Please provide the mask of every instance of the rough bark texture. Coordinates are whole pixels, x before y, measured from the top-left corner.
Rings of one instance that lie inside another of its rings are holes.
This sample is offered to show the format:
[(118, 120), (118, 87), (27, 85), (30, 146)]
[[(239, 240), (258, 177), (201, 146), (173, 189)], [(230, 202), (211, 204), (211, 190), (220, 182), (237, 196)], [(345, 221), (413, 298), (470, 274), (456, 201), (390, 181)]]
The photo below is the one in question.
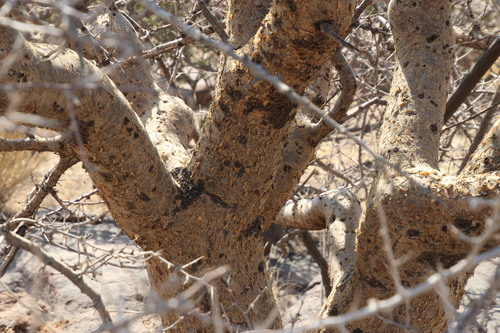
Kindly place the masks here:
[[(351, 308), (364, 306), (370, 298), (385, 299), (395, 294), (398, 287), (408, 288), (424, 281), (427, 276), (441, 267), (449, 267), (466, 257), (472, 246), (451, 231), (454, 227), (467, 236), (479, 236), (484, 230), (489, 210), (481, 204), (473, 210), (467, 200), (472, 197), (494, 197), (500, 190), (497, 157), (493, 151), (498, 148), (495, 135), (490, 134), (482, 143), (481, 156), (488, 166), (482, 174), (463, 173), (460, 177), (449, 176), (437, 170), (437, 159), (450, 70), (452, 65), (452, 52), (453, 38), (450, 22), (451, 3), (447, 0), (437, 1), (412, 1), (399, 0), (391, 1), (389, 11), (399, 65), (394, 77), (388, 108), (386, 112), (379, 142), (379, 150), (388, 161), (398, 165), (410, 178), (381, 163), (378, 166), (378, 175), (374, 182), (361, 221), (357, 237), (355, 269), (335, 287), (323, 309), (322, 316), (329, 316), (347, 312)], [(374, 331), (400, 332), (410, 328), (419, 331), (444, 331), (448, 323), (445, 308), (439, 296), (434, 292), (428, 292), (389, 312), (347, 325), (349, 330), (355, 332), (370, 332)], [(455, 306), (459, 304), (468, 275), (464, 274), (448, 281), (450, 302)], [(395, 258), (403, 260), (397, 267), (391, 266), (380, 236), (380, 230), (386, 223), (392, 251)], [(496, 239), (492, 234), (492, 241), (486, 243), (485, 247), (493, 245)], [(470, 163), (477, 163), (472, 156)]]
[[(184, 158), (171, 154), (165, 165), (135, 112), (154, 115), (145, 122), (148, 131), (171, 129), (154, 121), (166, 111), (174, 129), (185, 106), (167, 96), (157, 95), (151, 82), (136, 82), (137, 70), (117, 72), (114, 79), (133, 104), (129, 104), (113, 83), (88, 61), (81, 67), (76, 54), (67, 50), (56, 54), (48, 61), (38, 62), (52, 47), (24, 42), (23, 55), (12, 64), (7, 78), (1, 82), (7, 84), (44, 82), (43, 98), (34, 99), (41, 93), (38, 89), (21, 89), (17, 110), (61, 121), (60, 130), (67, 128), (73, 113), (77, 121), (81, 138), (75, 147), (119, 226), (145, 250), (161, 251), (166, 258), (176, 264), (184, 264), (201, 257), (201, 261), (186, 269), (197, 276), (228, 263), (231, 271), (217, 285), (222, 313), (234, 324), (246, 327), (257, 327), (271, 317), (274, 328), (281, 325), (272, 293), (267, 284), (261, 238), (264, 214), (276, 215), (279, 205), (274, 213), (264, 211), (296, 111), (295, 106), (266, 82), (257, 81), (245, 67), (229, 58), (220, 70), (215, 94), (200, 142), (190, 162), (182, 166)], [(324, 36), (319, 29), (320, 22), (330, 21), (341, 36), (348, 28), (355, 1), (333, 1), (276, 1), (262, 22), (257, 33), (239, 52), (265, 68), (301, 93), (329, 59), (338, 45)], [(165, 299), (176, 295), (179, 286), (168, 277), (171, 272), (160, 260), (149, 260), (147, 269), (153, 286)], [(83, 91), (76, 88), (72, 92), (80, 102), (69, 107), (64, 91), (47, 84), (70, 84), (91, 73), (99, 78)], [(189, 317), (174, 327), (180, 332), (213, 330), (200, 321)], [(11, 29), (1, 28), (2, 60), (11, 50), (14, 40)], [(140, 85), (153, 94), (145, 99), (131, 97), (126, 83)], [(170, 142), (185, 156), (183, 138), (175, 140), (156, 135), (151, 140), (160, 148), (161, 143)], [(202, 298), (197, 305), (203, 310), (210, 311), (211, 303), (207, 295), (198, 295)], [(10, 100), (3, 92), (0, 96), (0, 106), (3, 113), (10, 106)], [(129, 29), (118, 14), (104, 20)], [(167, 312), (163, 314), (164, 325), (170, 325), (178, 318), (175, 314)], [(172, 104), (173, 111), (162, 110), (161, 103)]]
[[(200, 142), (187, 169), (179, 171), (180, 187), (187, 189), (182, 198), (179, 211), (173, 217), (169, 231), (161, 242), (164, 248), (175, 249), (175, 262), (188, 262), (200, 256), (205, 256), (194, 272), (199, 274), (215, 267), (229, 263), (233, 272), (229, 283), (233, 294), (232, 296), (224, 287), (220, 288), (221, 303), (233, 323), (254, 327), (262, 323), (270, 315), (275, 315), (274, 327), (278, 327), (280, 323), (272, 293), (267, 284), (263, 252), (261, 242), (266, 200), (272, 192), (273, 179), (277, 171), (295, 112), (295, 107), (285, 96), (281, 95), (268, 83), (255, 80), (254, 76), (242, 65), (232, 59), (228, 59), (220, 71), (212, 105), (200, 138)], [(318, 21), (332, 19), (336, 22), (341, 33), (347, 29), (354, 4), (347, 2), (326, 1), (316, 2), (278, 2), (274, 4), (257, 33), (239, 52), (260, 64), (272, 74), (280, 75), (283, 81), (301, 93), (331, 55), (337, 46), (324, 38), (316, 27)], [(158, 266), (150, 266), (150, 275), (157, 286), (164, 283), (165, 272)], [(244, 315), (233, 305), (234, 295), (244, 312), (258, 298), (253, 310)], [(186, 230), (193, 231), (189, 240), (182, 236)]]
[[(111, 61), (107, 76), (88, 61), (81, 63), (78, 54), (66, 48), (47, 57), (56, 47), (24, 41), (19, 53), (9, 63), (1, 84), (13, 86), (0, 92), (0, 112), (14, 109), (56, 121), (53, 128), (62, 132), (76, 124), (74, 147), (119, 226), (145, 250), (158, 251), (169, 261), (181, 265), (202, 258), (185, 270), (198, 277), (225, 264), (230, 272), (215, 282), (221, 313), (238, 329), (255, 328), (267, 321), (273, 328), (281, 325), (273, 296), (267, 282), (261, 238), (263, 229), (268, 226), (288, 198), (319, 142), (329, 131), (327, 127), (297, 114), (297, 107), (270, 84), (256, 79), (243, 65), (232, 59), (226, 59), (220, 69), (214, 97), (198, 146), (191, 157), (186, 148), (193, 133), (191, 110), (180, 101), (161, 92), (153, 81), (145, 62), (129, 67), (113, 67), (120, 59), (142, 50), (131, 25), (112, 7), (107, 7), (89, 23), (98, 38), (108, 38), (104, 32), (112, 32), (135, 47), (115, 53), (115, 59), (105, 59), (113, 50), (101, 50), (97, 55), (88, 50), (86, 55), (102, 64)], [(399, 61), (381, 134), (379, 150), (388, 161), (398, 165), (405, 175), (381, 163), (358, 232), (354, 234), (359, 206), (349, 193), (326, 194), (308, 207), (317, 211), (303, 228), (329, 228), (330, 276), (334, 288), (323, 309), (322, 316), (335, 315), (366, 304), (369, 298), (386, 298), (393, 295), (399, 285), (406, 288), (421, 282), (434, 270), (452, 265), (466, 256), (471, 246), (451, 231), (454, 227), (469, 237), (479, 235), (484, 230), (488, 209), (483, 204), (472, 210), (468, 202), (470, 197), (491, 197), (499, 193), (499, 119), (485, 138), (459, 177), (449, 176), (437, 170), (437, 158), (449, 73), (452, 63), (452, 32), (449, 19), (451, 5), (448, 0), (398, 1), (390, 3), (390, 17)], [(272, 2), (230, 1), (228, 34), (240, 54), (259, 64), (301, 94), (329, 60), (341, 67), (337, 44), (320, 31), (321, 23), (329, 23), (343, 37), (351, 22), (355, 1), (330, 1), (279, 0)], [(399, 331), (405, 326), (421, 331), (443, 331), (448, 321), (439, 297), (432, 291), (395, 310), (351, 324), (348, 329), (356, 332)], [(152, 285), (165, 301), (187, 288), (169, 267), (157, 259), (150, 259), (147, 266)], [(379, 230), (385, 222), (395, 258), (410, 258), (398, 267), (399, 277), (395, 278), (379, 236)], [(0, 59), (3, 65), (19, 35), (8, 28), (0, 27)], [(213, 327), (187, 315), (172, 328), (179, 332), (212, 331)], [(467, 278), (466, 273), (449, 281), (451, 303), (458, 304)], [(197, 293), (194, 304), (206, 313), (215, 310), (208, 293)], [(174, 323), (180, 314), (167, 311), (161, 315), (166, 326)], [(335, 120), (344, 121), (347, 101), (341, 102)], [(300, 226), (286, 213), (279, 217), (289, 225)], [(483, 247), (496, 245), (493, 237)]]

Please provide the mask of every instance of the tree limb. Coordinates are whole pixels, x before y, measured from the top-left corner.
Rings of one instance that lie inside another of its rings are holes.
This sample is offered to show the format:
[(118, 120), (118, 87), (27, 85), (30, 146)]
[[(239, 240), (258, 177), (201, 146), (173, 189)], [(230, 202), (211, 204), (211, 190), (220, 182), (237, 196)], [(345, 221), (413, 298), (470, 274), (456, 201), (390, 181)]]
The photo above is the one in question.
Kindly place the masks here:
[(64, 150), (64, 146), (65, 140), (60, 136), (49, 138), (43, 138), (39, 137), (19, 139), (8, 139), (0, 138), (0, 151), (10, 152), (17, 151), (22, 151), (27, 150), (41, 152), (61, 152)]
[[(86, 65), (86, 72), (81, 74), (79, 56), (70, 51), (54, 55), (49, 62), (44, 56), (54, 48), (42, 43), (35, 45), (24, 41), (22, 54), (10, 68), (10, 74), (2, 79), (2, 84), (15, 86), (20, 76), (28, 83), (44, 82), (44, 87), (18, 90), (19, 97), (15, 106), (19, 110), (53, 120), (59, 121), (59, 131), (65, 131), (70, 124), (70, 112), (77, 124), (83, 145), (76, 147), (76, 153), (81, 156), (86, 156), (85, 166), (101, 195), (107, 203), (111, 213), (130, 238), (144, 231), (175, 204), (172, 199), (176, 192), (176, 186), (165, 168), (159, 155), (139, 119), (126, 100), (113, 83), (88, 61)], [(83, 80), (96, 89), (74, 90), (75, 100), (68, 101), (66, 92), (53, 88), (59, 84), (71, 90), (74, 77), (84, 74)], [(4, 52), (0, 55), (0, 59), (8, 53), (15, 41), (17, 34), (9, 28), (0, 27), (0, 43)], [(0, 112), (5, 112), (10, 106), (10, 101), (6, 94), (0, 92)], [(151, 206), (149, 200), (159, 204)], [(152, 240), (156, 237), (157, 233), (153, 233)], [(67, 103), (73, 103), (69, 109)], [(159, 187), (164, 191), (156, 191)]]
[(459, 86), (448, 100), (444, 116), (444, 123), (446, 123), (458, 109), (476, 86), (479, 81), (496, 61), (500, 55), (500, 37), (496, 37), (495, 39), (489, 47), (481, 56), (468, 74), (464, 76)]

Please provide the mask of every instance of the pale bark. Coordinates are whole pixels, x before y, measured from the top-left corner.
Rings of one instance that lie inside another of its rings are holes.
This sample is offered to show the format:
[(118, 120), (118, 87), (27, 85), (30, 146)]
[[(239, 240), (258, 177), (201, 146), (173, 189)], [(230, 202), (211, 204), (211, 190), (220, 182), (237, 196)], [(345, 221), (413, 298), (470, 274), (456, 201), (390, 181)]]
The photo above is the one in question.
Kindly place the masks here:
[[(442, 267), (447, 268), (464, 258), (473, 247), (451, 229), (456, 228), (462, 233), (471, 237), (480, 235), (485, 228), (485, 222), (490, 211), (487, 206), (480, 204), (473, 210), (468, 202), (470, 198), (495, 197), (500, 191), (498, 169), (489, 167), (481, 174), (464, 173), (459, 177), (449, 176), (437, 170), (437, 161), (440, 134), (446, 102), (446, 94), (452, 62), (453, 36), (450, 23), (451, 2), (447, 1), (403, 1), (390, 2), (390, 21), (394, 36), (399, 65), (394, 77), (390, 98), (379, 140), (379, 151), (390, 162), (398, 165), (407, 175), (403, 175), (384, 164), (378, 164), (378, 176), (374, 182), (361, 219), (360, 228), (357, 236), (355, 269), (336, 286), (323, 308), (322, 317), (344, 313), (351, 309), (364, 306), (370, 298), (385, 299), (402, 290), (420, 283), (432, 272)], [(349, 331), (364, 332), (376, 331), (397, 332), (412, 329), (419, 331), (445, 331), (449, 319), (442, 301), (436, 292), (428, 292), (389, 312), (348, 324)], [(465, 273), (448, 281), (450, 303), (458, 307), (469, 274)], [(486, 155), (481, 156), (487, 165), (497, 165), (495, 146), (492, 141), (496, 135), (490, 135), (482, 143)], [(383, 225), (387, 225), (390, 254), (386, 252), (379, 234)], [(483, 247), (495, 246), (498, 241), (493, 234)], [(389, 260), (390, 256), (403, 261), (398, 264)]]
[[(86, 60), (83, 67), (76, 53), (64, 49), (47, 59), (45, 55), (54, 50), (52, 46), (23, 42), (22, 53), (10, 63), (1, 84), (12, 86), (0, 91), (0, 109), (2, 113), (11, 108), (58, 121), (56, 130), (65, 131), (75, 118), (78, 126), (74, 147), (119, 226), (145, 250), (158, 251), (174, 264), (185, 264), (198, 258), (202, 259), (185, 270), (199, 277), (220, 266), (229, 265), (230, 272), (215, 283), (221, 313), (241, 329), (254, 328), (268, 320), (273, 328), (281, 325), (273, 296), (267, 281), (261, 238), (263, 229), (273, 220), (287, 199), (310, 160), (318, 143), (331, 129), (297, 114), (297, 107), (269, 83), (257, 80), (245, 66), (233, 59), (225, 59), (221, 67), (213, 100), (199, 144), (192, 157), (186, 148), (194, 130), (190, 110), (181, 101), (161, 93), (153, 81), (146, 61), (127, 67), (113, 66), (122, 59), (142, 51), (132, 27), (118, 12), (109, 13), (104, 9), (93, 28), (105, 33), (106, 23), (113, 23), (110, 29), (132, 45), (130, 53), (108, 49), (93, 56), (90, 48), (86, 54), (101, 63), (104, 55), (115, 54), (108, 76)], [(328, 228), (330, 276), (334, 289), (323, 309), (322, 316), (335, 315), (366, 304), (369, 297), (388, 298), (402, 287), (413, 286), (441, 266), (448, 267), (466, 255), (472, 247), (451, 231), (453, 227), (470, 237), (481, 234), (489, 211), (487, 205), (473, 211), (467, 202), (470, 197), (491, 197), (499, 193), (498, 120), (458, 178), (437, 171), (437, 157), (448, 82), (447, 74), (452, 62), (452, 31), (449, 23), (450, 1), (405, 1), (391, 2), (391, 19), (399, 62), (378, 148), (390, 163), (398, 164), (405, 175), (381, 163), (357, 234), (359, 204), (348, 192), (328, 193), (304, 204), (316, 212), (311, 215), (289, 203), (277, 220), (295, 228)], [(320, 32), (321, 23), (329, 22), (342, 38), (351, 24), (355, 1), (274, 1), (268, 12), (267, 2), (231, 1), (229, 35), (239, 55), (258, 63), (301, 94), (337, 51), (338, 44)], [(447, 324), (444, 308), (434, 291), (411, 300), (409, 312), (403, 305), (385, 316), (388, 320), (423, 331), (441, 331)], [(174, 296), (189, 284), (181, 286), (172, 276), (176, 273), (158, 259), (150, 259), (147, 266), (152, 285), (164, 300)], [(398, 259), (410, 257), (398, 267), (399, 277), (395, 280), (379, 237), (381, 222), (386, 222), (393, 255)], [(353, 331), (398, 331), (402, 329), (374, 316), (348, 326)], [(3, 26), (0, 30), (0, 60), (4, 60), (12, 48), (17, 34)], [(212, 330), (211, 326), (187, 316), (174, 327), (179, 332)], [(466, 275), (449, 280), (451, 302), (457, 304), (466, 281)], [(334, 119), (343, 121), (351, 98), (345, 89), (336, 105)], [(204, 312), (215, 311), (208, 295), (199, 293), (197, 306)], [(165, 325), (171, 325), (182, 313), (165, 312), (161, 315)], [(497, 245), (492, 238), (483, 247)], [(249, 24), (248, 32), (241, 29), (241, 24)], [(253, 16), (244, 11), (258, 8)]]
[(292, 201), (287, 202), (278, 215), (275, 222), (286, 227), (309, 230), (320, 230), (326, 228), (328, 233), (327, 240), (327, 253), (328, 273), (331, 287), (337, 285), (344, 275), (348, 274), (354, 269), (354, 255), (356, 235), (356, 231), (361, 213), (360, 203), (354, 195), (349, 191), (345, 189), (340, 189), (326, 192), (312, 199), (301, 199), (295, 203)]

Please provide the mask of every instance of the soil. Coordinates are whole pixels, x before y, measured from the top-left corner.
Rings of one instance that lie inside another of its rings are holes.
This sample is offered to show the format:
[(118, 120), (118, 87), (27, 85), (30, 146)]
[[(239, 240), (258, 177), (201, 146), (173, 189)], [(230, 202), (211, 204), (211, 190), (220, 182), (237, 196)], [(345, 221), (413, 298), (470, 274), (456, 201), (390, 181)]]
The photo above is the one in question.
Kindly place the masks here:
[[(131, 321), (122, 332), (161, 332), (161, 324), (158, 316), (154, 314), (155, 300), (151, 293), (143, 258), (139, 255), (140, 249), (124, 235), (109, 217), (100, 223), (71, 229), (76, 238), (63, 237), (57, 233), (37, 234), (37, 242), (48, 252), (76, 269), (89, 268), (85, 280), (94, 290), (101, 294), (104, 303), (110, 312), (115, 324)], [(20, 251), (4, 277), (0, 278), (0, 332), (94, 332), (101, 324), (101, 320), (90, 299), (85, 295), (65, 277), (45, 265), (28, 253)], [(284, 256), (279, 247), (273, 247), (269, 256), (268, 264), (273, 280), (273, 287), (279, 301), (279, 305), (285, 327), (290, 327), (306, 325), (317, 315), (325, 298), (319, 268), (298, 240), (293, 239), (286, 244), (288, 255)], [(500, 260), (481, 263), (469, 281), (460, 312), (465, 310), (465, 305), (484, 294), (491, 284), (492, 277), (499, 266)], [(57, 195), (60, 199), (68, 200), (93, 190), (92, 183), (80, 164), (73, 167), (61, 180)], [(18, 186), (18, 191), (7, 203), (7, 211), (14, 212), (21, 207), (26, 194), (30, 192), (34, 182), (40, 182), (46, 170), (56, 161), (56, 157), (47, 158), (26, 181)], [(500, 308), (500, 293), (486, 312), (477, 316), (478, 332), (500, 332)], [(100, 214), (106, 209), (97, 195), (92, 195), (85, 205), (66, 204), (79, 216)], [(111, 249), (116, 255), (105, 264), (101, 264), (103, 254)], [(58, 207), (58, 202), (52, 197), (48, 197), (42, 207)], [(314, 238), (321, 239), (321, 232), (316, 232)], [(85, 250), (90, 257), (82, 255)], [(135, 260), (127, 260), (125, 256), (131, 257)]]

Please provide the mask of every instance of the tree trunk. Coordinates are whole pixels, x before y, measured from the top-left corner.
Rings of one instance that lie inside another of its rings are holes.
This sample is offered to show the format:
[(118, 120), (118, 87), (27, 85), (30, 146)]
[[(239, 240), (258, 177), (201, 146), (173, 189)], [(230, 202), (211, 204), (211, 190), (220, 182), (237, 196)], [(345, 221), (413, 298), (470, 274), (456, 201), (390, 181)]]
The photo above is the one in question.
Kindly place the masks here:
[[(473, 210), (468, 203), (471, 197), (486, 198), (498, 195), (499, 162), (492, 158), (487, 170), (480, 174), (465, 171), (458, 177), (449, 176), (437, 170), (437, 160), (450, 72), (453, 61), (452, 53), (453, 39), (450, 21), (451, 4), (448, 0), (434, 1), (413, 1), (399, 0), (390, 2), (389, 15), (395, 42), (398, 65), (393, 81), (390, 98), (379, 140), (379, 152), (390, 162), (402, 171), (379, 161), (377, 166), (378, 174), (373, 184), (360, 222), (355, 253), (355, 269), (349, 272), (336, 287), (323, 307), (322, 318), (347, 312), (351, 309), (366, 306), (369, 299), (384, 299), (424, 281), (432, 273), (441, 268), (448, 268), (467, 256), (473, 246), (452, 229), (470, 237), (478, 236), (486, 229), (485, 222), (491, 210), (481, 203)], [(412, 329), (422, 332), (445, 332), (449, 318), (445, 304), (437, 291), (431, 291), (417, 297), (387, 313), (382, 313), (351, 323), (346, 327), (353, 332), (401, 332)], [(447, 281), (449, 302), (455, 307), (459, 305), (469, 273), (465, 273)], [(483, 142), (483, 147), (499, 147), (494, 128)], [(496, 235), (491, 235), (490, 241), (483, 244), (485, 248), (491, 246)], [(384, 236), (388, 237), (388, 243), (384, 243)]]
[[(0, 25), (0, 82), (0, 113), (16, 110), (44, 118), (39, 124), (63, 133), (61, 145), (71, 147), (84, 164), (119, 227), (143, 249), (151, 253), (147, 268), (151, 283), (163, 301), (162, 323), (176, 332), (205, 332), (230, 324), (237, 330), (282, 326), (266, 273), (261, 234), (275, 218), (284, 225), (307, 229), (328, 228), (331, 292), (320, 316), (335, 316), (366, 305), (370, 298), (385, 299), (423, 281), (433, 271), (451, 266), (473, 249), (454, 229), (471, 238), (485, 231), (489, 207), (481, 202), (473, 211), (467, 199), (499, 195), (499, 119), (458, 178), (438, 171), (437, 158), (451, 65), (453, 39), (450, 21), (451, 4), (448, 0), (394, 1), (390, 3), (390, 19), (395, 39), (398, 64), (380, 138), (379, 151), (385, 159), (378, 160), (378, 171), (358, 228), (359, 202), (347, 191), (328, 192), (309, 202), (288, 203), (280, 212), (319, 143), (331, 130), (323, 121), (316, 122), (298, 112), (298, 107), (269, 83), (256, 78), (244, 65), (229, 57), (222, 61), (213, 100), (200, 139), (192, 155), (186, 149), (190, 137), (196, 136), (191, 111), (183, 102), (160, 91), (149, 74), (147, 61), (127, 67), (122, 61), (130, 54), (116, 54), (118, 66), (111, 66), (109, 76), (73, 51), (27, 41), (12, 29)], [(346, 36), (354, 9), (354, 0), (331, 0), (241, 1), (229, 1), (228, 26), (229, 41), (239, 55), (257, 63), (302, 95), (315, 78), (320, 102), (327, 98), (321, 92), (327, 80), (318, 76), (330, 62), (336, 66), (342, 82), (355, 87), (354, 79), (338, 49), (338, 43), (321, 31), (326, 23), (341, 37)], [(390, 312), (366, 318), (348, 325), (351, 332), (395, 332), (410, 328), (422, 331), (444, 331), (448, 317), (438, 294), (432, 291), (415, 298)], [(140, 43), (131, 25), (114, 6), (104, 6), (91, 35), (100, 38), (101, 32), (112, 32), (141, 51)], [(344, 89), (330, 116), (342, 123), (353, 96)], [(447, 280), (452, 305), (458, 305), (468, 274)], [(85, 55), (99, 64), (107, 63), (106, 54), (89, 47)], [(481, 244), (483, 249), (496, 244), (493, 237)], [(134, 91), (126, 90), (129, 83), (141, 88)]]
[[(296, 106), (269, 83), (257, 80), (243, 65), (232, 59), (226, 59), (219, 72), (215, 94), (199, 143), (190, 162), (184, 167), (179, 157), (162, 155), (166, 160), (165, 167), (146, 133), (146, 129), (153, 130), (183, 107), (167, 96), (154, 97), (155, 102), (146, 113), (153, 115), (153, 120), (144, 127), (124, 97), (109, 80), (88, 62), (80, 64), (77, 55), (69, 51), (57, 53), (52, 61), (40, 62), (53, 48), (24, 42), (23, 56), (12, 63), (5, 84), (16, 84), (18, 79), (30, 83), (46, 82), (43, 99), (35, 99), (34, 86), (21, 91), (17, 109), (59, 121), (55, 129), (62, 130), (75, 118), (79, 128), (75, 148), (119, 226), (146, 251), (160, 251), (167, 260), (179, 266), (202, 258), (184, 270), (196, 276), (201, 276), (217, 267), (228, 265), (231, 270), (216, 283), (221, 313), (234, 325), (250, 328), (265, 324), (274, 328), (281, 325), (274, 298), (266, 277), (262, 243), (263, 215), (274, 216), (289, 195), (282, 195), (283, 201), (274, 212), (264, 211), (268, 197), (273, 194), (273, 184), (296, 112)], [(275, 1), (256, 35), (237, 52), (260, 64), (301, 94), (339, 45), (320, 32), (319, 23), (330, 21), (341, 37), (347, 30), (354, 7), (354, 1)], [(165, 301), (190, 285), (179, 286), (172, 279), (174, 270), (156, 257), (147, 261), (148, 272), (153, 286)], [(190, 316), (179, 322), (177, 313), (167, 307), (162, 316), (165, 326), (175, 323), (174, 329), (180, 332), (192, 331), (212, 331), (201, 319)], [(70, 89), (75, 77), (86, 72), (102, 77), (101, 82), (91, 82), (87, 90)], [(7, 56), (16, 38), (8, 28), (1, 28), (3, 57)], [(183, 152), (182, 140), (154, 135), (155, 145), (167, 142)], [(206, 293), (200, 293), (200, 305), (202, 312), (214, 306)], [(4, 94), (0, 96), (1, 110), (7, 110), (11, 100)], [(71, 91), (80, 101), (76, 104), (67, 101), (65, 91)], [(120, 25), (119, 14), (112, 7), (114, 22)]]

